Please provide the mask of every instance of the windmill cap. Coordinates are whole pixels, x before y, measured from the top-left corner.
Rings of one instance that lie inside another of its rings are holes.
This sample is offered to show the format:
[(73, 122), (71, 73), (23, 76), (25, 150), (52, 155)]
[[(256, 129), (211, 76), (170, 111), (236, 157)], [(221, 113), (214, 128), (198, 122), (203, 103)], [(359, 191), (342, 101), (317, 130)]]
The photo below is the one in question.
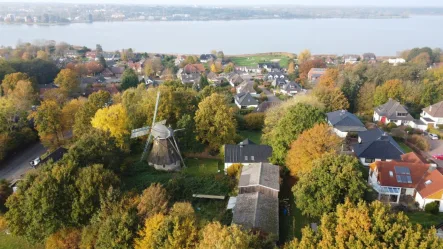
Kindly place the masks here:
[(173, 136), (173, 130), (169, 128), (165, 125), (161, 123), (156, 123), (152, 129), (152, 131), (151, 132), (153, 137), (156, 138), (165, 139), (170, 137)]

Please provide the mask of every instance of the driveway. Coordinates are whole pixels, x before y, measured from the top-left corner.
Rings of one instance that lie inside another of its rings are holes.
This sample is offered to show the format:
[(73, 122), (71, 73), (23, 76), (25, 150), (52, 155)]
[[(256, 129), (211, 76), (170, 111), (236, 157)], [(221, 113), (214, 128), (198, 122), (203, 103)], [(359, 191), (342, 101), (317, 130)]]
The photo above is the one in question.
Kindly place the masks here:
[(261, 88), (266, 95), (268, 99), (269, 102), (281, 102), (281, 100), (277, 97), (272, 94), (274, 93), (272, 93), (267, 89), (263, 87), (261, 87)]
[(34, 159), (40, 156), (47, 151), (41, 143), (37, 143), (30, 146), (8, 160), (4, 162), (0, 165), (0, 179), (4, 178), (11, 181), (12, 180), (20, 178), (28, 171), (32, 169), (30, 166), (29, 162)]
[[(443, 154), (443, 140), (432, 140), (428, 138), (431, 146), (431, 150), (428, 152), (430, 155), (431, 156), (439, 154)], [(441, 160), (432, 159), (441, 167), (443, 167), (443, 161)]]

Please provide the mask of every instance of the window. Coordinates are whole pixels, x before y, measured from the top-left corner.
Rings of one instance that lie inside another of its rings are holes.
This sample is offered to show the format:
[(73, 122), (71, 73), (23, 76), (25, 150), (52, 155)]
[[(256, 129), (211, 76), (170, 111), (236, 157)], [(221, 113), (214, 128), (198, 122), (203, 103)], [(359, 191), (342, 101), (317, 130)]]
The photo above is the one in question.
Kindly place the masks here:
[(365, 163), (373, 163), (375, 160), (376, 159), (365, 158)]
[(254, 156), (251, 156), (251, 160), (254, 161), (255, 160)]
[(393, 173), (394, 172), (390, 171), (389, 172), (390, 177), (393, 177)]
[(248, 156), (245, 156), (245, 161), (249, 160), (248, 159)]
[(427, 180), (425, 183), (425, 185), (428, 185), (432, 183), (432, 181), (431, 180)]
[(397, 116), (400, 117), (406, 117), (408, 113), (397, 113)]

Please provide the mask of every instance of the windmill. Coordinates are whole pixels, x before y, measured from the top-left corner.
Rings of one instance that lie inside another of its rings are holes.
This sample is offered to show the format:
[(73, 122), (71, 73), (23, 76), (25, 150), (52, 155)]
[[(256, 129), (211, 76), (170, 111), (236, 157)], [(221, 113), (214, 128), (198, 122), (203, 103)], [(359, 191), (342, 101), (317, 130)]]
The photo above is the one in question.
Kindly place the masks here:
[(185, 165), (175, 138), (174, 133), (180, 130), (174, 130), (166, 126), (166, 120), (161, 121), (156, 123), (156, 119), (160, 97), (160, 92), (158, 92), (154, 113), (152, 125), (133, 130), (132, 129), (131, 138), (135, 138), (149, 134), (141, 159), (141, 161), (145, 160), (149, 150), (152, 141), (152, 147), (148, 157), (148, 163), (154, 166), (158, 170), (180, 170), (180, 161)]

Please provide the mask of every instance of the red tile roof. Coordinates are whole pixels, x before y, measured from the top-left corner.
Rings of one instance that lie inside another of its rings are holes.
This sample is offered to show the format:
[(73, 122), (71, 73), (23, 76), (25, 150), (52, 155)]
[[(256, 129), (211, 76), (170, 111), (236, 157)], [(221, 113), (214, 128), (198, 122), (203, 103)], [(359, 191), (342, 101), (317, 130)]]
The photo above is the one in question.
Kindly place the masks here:
[(441, 168), (437, 168), (433, 170), (426, 172), (424, 176), (421, 180), (417, 186), (416, 190), (419, 192), (422, 197), (423, 198), (438, 199), (442, 199), (443, 181), (443, 169)]
[(205, 72), (205, 69), (203, 64), (189, 64), (185, 66), (183, 71), (188, 74), (199, 72), (197, 73), (201, 73)]

